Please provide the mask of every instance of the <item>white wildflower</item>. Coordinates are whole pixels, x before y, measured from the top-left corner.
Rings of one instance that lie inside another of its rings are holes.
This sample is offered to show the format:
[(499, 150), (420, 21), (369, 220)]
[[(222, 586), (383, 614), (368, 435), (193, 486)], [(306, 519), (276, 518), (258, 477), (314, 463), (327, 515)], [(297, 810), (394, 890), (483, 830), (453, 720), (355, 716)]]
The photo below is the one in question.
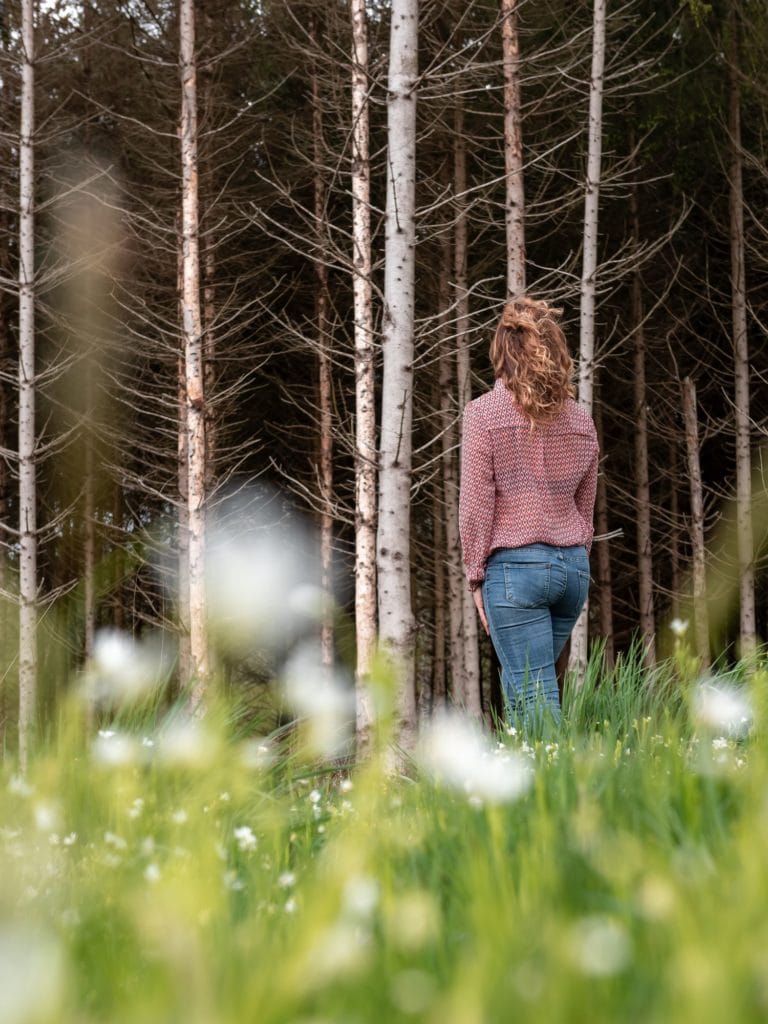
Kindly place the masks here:
[(175, 824), (181, 825), (187, 822), (188, 818), (188, 813), (182, 808), (180, 808), (174, 811), (173, 811), (171, 816), (172, 820)]
[(625, 927), (619, 922), (608, 917), (598, 916), (590, 916), (582, 919), (573, 926), (570, 937), (570, 950), (572, 958), (578, 968), (585, 974), (597, 977), (605, 977), (618, 973), (627, 967), (631, 958), (631, 944), (630, 937)]
[(295, 898), (291, 897), (285, 902), (284, 909), (287, 914), (292, 914), (296, 911), (297, 907), (297, 903)]
[(144, 800), (141, 798), (136, 798), (131, 805), (128, 811), (128, 815), (133, 819), (138, 818), (142, 813), (144, 806)]
[(313, 789), (308, 796), (309, 801), (313, 804), (317, 804), (322, 800), (322, 795), (319, 790)]
[(477, 801), (500, 803), (515, 800), (529, 790), (533, 779), (533, 767), (517, 751), (509, 750), (496, 751), (487, 738), (473, 721), (456, 713), (445, 712), (435, 716), (425, 731), (419, 745), (418, 756), (421, 763), (439, 783), (462, 791)]
[(345, 883), (342, 896), (343, 912), (353, 918), (364, 919), (370, 917), (379, 902), (379, 884), (374, 878), (366, 876), (354, 876)]
[(53, 935), (30, 926), (5, 924), (0, 927), (0, 1020), (5, 1024), (24, 1024), (35, 1021), (63, 1019), (65, 1012), (63, 1003), (66, 975), (62, 948)]
[(168, 721), (157, 737), (158, 757), (166, 764), (178, 767), (200, 767), (210, 762), (213, 756), (213, 740), (200, 721), (190, 717), (180, 716)]
[(135, 764), (139, 759), (139, 748), (135, 737), (125, 733), (120, 733), (113, 730), (100, 730), (92, 746), (92, 755), (95, 761), (106, 766), (117, 767)]
[(697, 684), (694, 694), (692, 707), (694, 719), (699, 726), (707, 730), (732, 739), (744, 737), (748, 732), (752, 721), (752, 711), (750, 699), (744, 688), (710, 679), (705, 679)]
[(34, 817), (36, 826), (40, 832), (50, 833), (55, 831), (59, 828), (60, 822), (60, 812), (58, 808), (55, 804), (46, 802), (40, 802), (34, 808)]
[(9, 780), (7, 788), (8, 792), (25, 798), (31, 796), (33, 792), (33, 788), (22, 776), (14, 775)]
[(689, 626), (689, 622), (676, 617), (669, 623), (669, 628), (676, 637), (681, 638), (687, 633)]
[(104, 832), (104, 842), (118, 850), (124, 850), (127, 848), (127, 844), (126, 840), (111, 831)]
[(86, 667), (84, 678), (85, 693), (88, 699), (101, 703), (111, 704), (134, 700), (145, 695), (166, 681), (172, 667), (173, 659), (172, 647), (168, 638), (148, 637), (139, 641), (127, 633), (111, 628), (98, 631), (95, 638), (93, 657)]
[(69, 847), (74, 845), (77, 840), (77, 833), (73, 831), (67, 835), (62, 839), (62, 843), (65, 847)]
[(289, 870), (280, 874), (277, 881), (279, 886), (283, 888), (290, 888), (295, 884), (296, 878), (295, 874)]
[(145, 880), (151, 883), (155, 883), (159, 881), (161, 877), (160, 867), (155, 863), (149, 863), (144, 871), (144, 876)]
[(249, 826), (240, 826), (233, 829), (233, 834), (237, 842), (240, 849), (244, 851), (251, 851), (256, 849), (258, 841), (256, 836)]
[(300, 646), (292, 655), (285, 667), (282, 678), (283, 690), (287, 701), (293, 709), (305, 721), (307, 741), (310, 747), (322, 756), (338, 756), (347, 748), (353, 736), (355, 709), (354, 689), (350, 680), (323, 664), (319, 645), (307, 643)]

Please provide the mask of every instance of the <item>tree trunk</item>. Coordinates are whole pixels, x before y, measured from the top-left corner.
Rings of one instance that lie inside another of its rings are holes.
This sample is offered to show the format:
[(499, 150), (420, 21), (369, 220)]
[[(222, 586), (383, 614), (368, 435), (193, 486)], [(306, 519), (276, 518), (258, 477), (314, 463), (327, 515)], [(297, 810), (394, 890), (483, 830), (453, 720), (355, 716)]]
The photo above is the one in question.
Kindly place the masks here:
[(526, 285), (525, 256), (524, 205), (520, 78), (520, 55), (517, 14), (517, 0), (501, 0), (503, 72), (504, 80), (504, 138), (506, 194), (505, 199), (505, 212), (507, 263), (507, 297), (524, 295)]
[[(604, 70), (606, 33), (606, 0), (594, 0), (593, 17), (593, 44), (590, 89), (588, 155), (585, 197), (582, 276), (581, 281), (579, 371), (578, 402), (590, 413), (593, 406), (595, 331), (595, 305), (598, 243), (598, 211), (601, 170), (603, 77)], [(588, 653), (588, 603), (585, 604), (572, 633), (569, 667), (581, 681), (585, 673)]]
[(352, 66), (352, 206), (355, 375), (355, 615), (358, 742), (365, 745), (368, 741), (373, 714), (367, 687), (376, 641), (376, 472), (377, 468), (374, 363), (370, 188), (368, 73), (368, 38), (365, 0), (352, 0), (351, 10), (353, 43)]
[[(610, 555), (610, 542), (607, 538), (609, 530), (607, 488), (604, 468), (601, 466), (597, 481), (595, 516), (595, 532), (600, 537), (605, 537), (596, 542), (597, 580), (600, 628), (604, 641), (605, 663), (607, 669), (612, 669), (615, 663), (615, 642), (613, 622), (613, 597)], [(595, 423), (600, 451), (604, 453), (603, 409), (602, 402), (598, 400), (595, 404)]]
[(750, 418), (750, 376), (747, 328), (744, 241), (744, 216), (741, 143), (738, 26), (735, 3), (729, 17), (730, 49), (729, 132), (731, 147), (731, 155), (729, 179), (731, 276), (735, 398), (737, 541), (740, 606), (740, 653), (743, 658), (755, 652), (756, 640), (754, 551), (752, 513)]
[(434, 573), (433, 596), (434, 618), (432, 689), (431, 711), (446, 705), (446, 670), (445, 645), (446, 626), (445, 603), (445, 565), (444, 554), (446, 542), (440, 491), (436, 486), (433, 498), (433, 569)]
[[(328, 313), (328, 274), (325, 260), (327, 231), (326, 218), (326, 187), (322, 172), (324, 156), (323, 123), (316, 61), (313, 55), (311, 71), (313, 116), (314, 194), (314, 210), (316, 253), (314, 264), (316, 290), (315, 296), (318, 354), (319, 468), (322, 510), (320, 519), (321, 586), (324, 600), (321, 627), (321, 661), (329, 669), (334, 663), (333, 595), (332, 565), (333, 543), (333, 519), (332, 508), (333, 486), (332, 384)], [(320, 46), (317, 16), (310, 17), (310, 37), (315, 53)]]
[(21, 118), (19, 148), (20, 167), (19, 172), (20, 203), (19, 208), (19, 389), (18, 412), (19, 488), (19, 754), (21, 770), (26, 771), (36, 714), (37, 672), (37, 550), (36, 498), (35, 363), (34, 160), (34, 0), (21, 0), (22, 26)]
[[(633, 378), (634, 400), (635, 498), (636, 496), (639, 623), (647, 665), (654, 666), (656, 659), (651, 524), (651, 511), (648, 454), (648, 414), (646, 380), (646, 345), (643, 318), (642, 285), (639, 269), (635, 269), (632, 280), (631, 307), (634, 332), (634, 373)], [(637, 185), (633, 182), (630, 193), (629, 202), (634, 242), (639, 250), (640, 236)]]
[(693, 595), (696, 647), (703, 668), (710, 665), (709, 628), (706, 587), (706, 555), (704, 541), (703, 491), (699, 455), (696, 391), (694, 382), (688, 377), (683, 382), (683, 404), (690, 489), (691, 527), (691, 540), (693, 555)]
[(180, 0), (180, 53), (182, 104), (181, 109), (182, 223), (182, 315), (184, 350), (187, 463), (188, 467), (187, 491), (188, 539), (190, 678), (184, 681), (188, 687), (191, 707), (197, 708), (203, 699), (209, 674), (205, 580), (205, 480), (206, 476), (204, 375), (200, 293), (197, 108), (194, 0)]
[(457, 415), (452, 367), (453, 362), (450, 342), (449, 315), (450, 296), (449, 277), (451, 260), (450, 237), (446, 231), (441, 240), (438, 294), (439, 313), (438, 401), (441, 444), (442, 510), (436, 501), (435, 514), (442, 512), (446, 547), (438, 553), (441, 558), (445, 552), (448, 600), (448, 648), (450, 652), (450, 674), (452, 698), (456, 705), (467, 708), (468, 699), (464, 649), (463, 602), (464, 577), (462, 566), (458, 516), (458, 501), (459, 495), (456, 450), (456, 427)]
[(415, 740), (416, 718), (414, 678), (414, 619), (411, 605), (410, 560), (410, 496), (412, 453), (412, 423), (414, 326), (416, 119), (416, 93), (418, 66), (418, 0), (392, 0), (387, 109), (387, 172), (383, 331), (383, 361), (379, 511), (377, 541), (379, 614), (381, 639), (398, 666), (400, 674), (399, 724), (401, 745), (407, 750)]
[(672, 618), (680, 618), (680, 539), (678, 486), (679, 470), (677, 445), (673, 442), (671, 446), (670, 461), (671, 476), (670, 481), (670, 515), (669, 544), (671, 603)]
[[(472, 398), (470, 357), (468, 340), (469, 324), (469, 302), (467, 260), (467, 196), (466, 148), (463, 100), (458, 96), (454, 110), (454, 190), (455, 206), (454, 257), (456, 348), (456, 360), (458, 391), (458, 409), (462, 410)], [(472, 713), (481, 714), (482, 702), (477, 614), (472, 596), (462, 579), (461, 589), (464, 647), (464, 668), (467, 706)], [(460, 446), (461, 440), (462, 417), (458, 418), (458, 440)]]
[(213, 494), (216, 482), (217, 416), (212, 401), (216, 379), (216, 341), (215, 326), (216, 304), (215, 274), (216, 264), (213, 238), (209, 235), (206, 242), (204, 264), (203, 313), (204, 393), (206, 397), (205, 436), (206, 466), (205, 493), (208, 499)]

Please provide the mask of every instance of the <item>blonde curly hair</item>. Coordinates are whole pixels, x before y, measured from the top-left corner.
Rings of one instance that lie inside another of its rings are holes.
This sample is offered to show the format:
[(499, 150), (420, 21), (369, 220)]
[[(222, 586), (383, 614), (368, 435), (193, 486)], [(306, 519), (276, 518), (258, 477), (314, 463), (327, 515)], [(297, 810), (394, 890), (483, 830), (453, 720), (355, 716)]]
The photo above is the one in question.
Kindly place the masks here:
[(531, 426), (551, 420), (557, 415), (566, 399), (575, 395), (572, 379), (573, 364), (559, 320), (563, 310), (550, 306), (546, 301), (523, 297), (508, 302), (505, 306), (490, 346), (490, 358), (495, 374), (511, 392), (516, 402), (531, 421)]

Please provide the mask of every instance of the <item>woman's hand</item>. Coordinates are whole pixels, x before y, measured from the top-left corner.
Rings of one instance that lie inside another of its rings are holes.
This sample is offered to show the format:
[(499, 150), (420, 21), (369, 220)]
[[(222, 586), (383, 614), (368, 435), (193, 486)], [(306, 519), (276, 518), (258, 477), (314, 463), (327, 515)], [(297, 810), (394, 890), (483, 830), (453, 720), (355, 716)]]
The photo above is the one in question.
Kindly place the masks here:
[(482, 587), (479, 587), (472, 591), (473, 599), (479, 615), (483, 627), (487, 635), (489, 635), (489, 628), (485, 612), (483, 598)]

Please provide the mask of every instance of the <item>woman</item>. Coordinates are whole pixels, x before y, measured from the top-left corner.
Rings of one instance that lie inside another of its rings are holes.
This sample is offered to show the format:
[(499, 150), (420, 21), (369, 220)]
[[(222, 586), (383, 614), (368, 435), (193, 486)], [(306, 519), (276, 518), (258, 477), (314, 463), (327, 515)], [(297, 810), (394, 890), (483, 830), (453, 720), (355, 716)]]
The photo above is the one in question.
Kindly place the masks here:
[(572, 363), (559, 320), (562, 311), (528, 297), (506, 304), (489, 350), (496, 380), (493, 389), (467, 405), (464, 414), (460, 508), (460, 526), (465, 570), (483, 626), (490, 634), (502, 668), (502, 685), (511, 718), (520, 717), (527, 730), (541, 722), (543, 710), (559, 722), (560, 707), (555, 665), (588, 595), (589, 555), (593, 534), (593, 516), (599, 454), (595, 428), (590, 415), (573, 400)]

